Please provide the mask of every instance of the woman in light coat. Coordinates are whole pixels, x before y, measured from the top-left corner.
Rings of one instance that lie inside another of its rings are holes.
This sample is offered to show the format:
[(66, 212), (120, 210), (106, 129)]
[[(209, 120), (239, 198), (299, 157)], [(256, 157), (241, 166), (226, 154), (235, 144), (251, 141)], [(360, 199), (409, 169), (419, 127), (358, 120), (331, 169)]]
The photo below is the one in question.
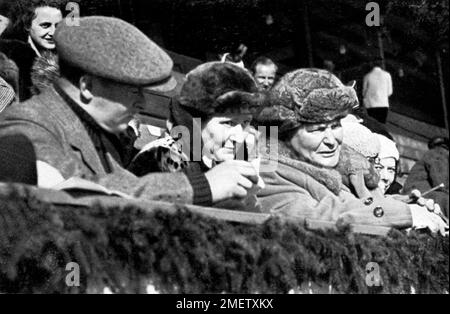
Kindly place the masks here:
[(312, 219), (347, 224), (374, 225), (401, 228), (428, 228), (435, 232), (448, 233), (448, 227), (438, 214), (416, 204), (408, 204), (376, 193), (364, 199), (357, 198), (343, 182), (341, 173), (337, 171), (338, 164), (350, 160), (342, 160), (343, 143), (343, 133), (340, 121), (358, 103), (354, 88), (344, 86), (335, 76), (325, 70), (301, 69), (285, 75), (275, 87), (273, 91), (275, 98), (273, 106), (264, 110), (259, 119), (267, 123), (276, 124), (279, 128), (278, 155), (276, 169), (272, 169), (274, 160), (271, 160), (271, 167), (261, 167), (261, 175), (267, 187), (257, 194), (262, 207), (266, 212), (303, 219)]

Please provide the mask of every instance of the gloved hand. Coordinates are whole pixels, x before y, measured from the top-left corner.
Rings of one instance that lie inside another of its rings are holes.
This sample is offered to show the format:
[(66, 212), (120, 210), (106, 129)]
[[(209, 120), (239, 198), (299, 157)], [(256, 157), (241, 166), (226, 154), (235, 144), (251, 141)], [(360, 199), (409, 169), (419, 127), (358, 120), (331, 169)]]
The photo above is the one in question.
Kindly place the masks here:
[[(443, 236), (449, 236), (449, 225), (441, 217), (438, 213), (433, 212), (429, 211), (427, 207), (414, 204), (410, 204), (409, 207), (410, 207), (413, 223), (413, 229), (423, 229), (428, 228), (433, 234), (438, 232)], [(440, 210), (439, 206), (436, 203), (436, 209)]]

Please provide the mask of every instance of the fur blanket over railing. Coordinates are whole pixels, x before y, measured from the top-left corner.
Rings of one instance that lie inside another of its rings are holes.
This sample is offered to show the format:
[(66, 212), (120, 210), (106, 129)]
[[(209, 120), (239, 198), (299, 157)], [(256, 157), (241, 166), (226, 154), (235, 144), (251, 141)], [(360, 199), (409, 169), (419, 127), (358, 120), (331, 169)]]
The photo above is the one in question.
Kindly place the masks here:
[[(0, 196), (0, 293), (72, 293), (103, 292), (106, 287), (113, 292), (145, 292), (149, 286), (162, 293), (285, 293), (299, 291), (346, 293), (382, 292), (387, 293), (441, 293), (449, 291), (449, 239), (417, 233), (408, 235), (394, 230), (388, 237), (375, 237), (352, 234), (348, 232), (311, 232), (297, 225), (270, 220), (262, 225), (249, 225), (226, 222), (197, 215), (182, 208), (175, 214), (164, 211), (147, 212), (135, 207), (122, 208), (95, 206), (91, 208), (51, 205), (38, 201), (31, 196), (25, 197), (13, 194)], [(66, 284), (66, 265), (74, 261), (80, 268), (80, 285), (72, 288)], [(372, 279), (367, 277), (366, 268), (370, 262), (378, 263), (383, 284), (380, 288), (369, 287)]]

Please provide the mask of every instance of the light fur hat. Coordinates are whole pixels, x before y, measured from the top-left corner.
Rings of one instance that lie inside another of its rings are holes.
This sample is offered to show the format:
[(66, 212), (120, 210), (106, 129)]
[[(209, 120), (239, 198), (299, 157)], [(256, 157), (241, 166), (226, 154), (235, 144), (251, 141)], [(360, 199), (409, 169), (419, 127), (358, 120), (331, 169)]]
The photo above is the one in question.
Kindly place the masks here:
[(294, 129), (305, 123), (309, 124), (330, 122), (337, 119), (345, 117), (354, 107), (358, 106), (358, 100), (356, 92), (353, 87), (346, 86), (334, 75), (329, 71), (318, 69), (308, 68), (306, 69), (299, 69), (284, 75), (271, 91), (272, 101), (272, 105), (262, 112), (258, 120), (264, 122), (274, 122), (278, 124), (280, 133)]
[(380, 148), (378, 156), (381, 159), (392, 157), (393, 158), (397, 161), (399, 160), (400, 156), (399, 150), (397, 148), (396, 143), (384, 136), (379, 134), (376, 134), (378, 140), (380, 144)]
[(380, 149), (380, 142), (378, 139), (377, 135), (361, 124), (355, 121), (344, 119), (341, 121), (344, 135), (343, 139), (343, 143), (347, 145), (355, 150), (364, 156), (368, 158), (374, 158), (378, 156)]

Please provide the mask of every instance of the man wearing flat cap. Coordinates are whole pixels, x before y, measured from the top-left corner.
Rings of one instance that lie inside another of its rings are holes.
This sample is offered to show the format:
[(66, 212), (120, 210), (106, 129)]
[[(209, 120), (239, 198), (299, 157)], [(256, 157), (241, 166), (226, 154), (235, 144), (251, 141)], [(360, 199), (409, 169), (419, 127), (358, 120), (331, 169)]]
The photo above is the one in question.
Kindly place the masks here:
[(116, 18), (93, 16), (81, 18), (79, 26), (69, 26), (62, 22), (54, 36), (59, 59), (61, 78), (50, 88), (26, 102), (14, 105), (7, 109), (0, 124), (0, 135), (23, 134), (33, 143), (38, 163), (38, 186), (51, 187), (71, 177), (78, 177), (97, 182), (109, 188), (144, 199), (188, 203), (207, 206), (215, 202), (242, 194), (238, 183), (244, 176), (256, 181), (256, 172), (251, 166), (230, 162), (205, 173), (155, 173), (137, 177), (125, 169), (129, 152), (121, 143), (120, 139), (144, 99), (143, 87), (160, 92), (169, 91), (177, 85), (171, 74), (173, 63), (167, 54), (134, 26)]

